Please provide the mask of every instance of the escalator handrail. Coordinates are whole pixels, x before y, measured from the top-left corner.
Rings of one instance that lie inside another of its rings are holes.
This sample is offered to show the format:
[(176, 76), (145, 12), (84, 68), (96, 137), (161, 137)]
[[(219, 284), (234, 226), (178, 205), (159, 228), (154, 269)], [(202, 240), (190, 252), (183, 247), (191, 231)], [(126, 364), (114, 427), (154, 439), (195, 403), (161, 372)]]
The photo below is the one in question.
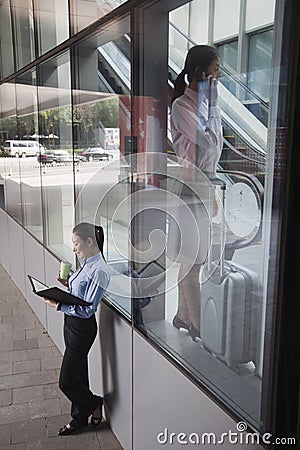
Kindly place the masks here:
[[(268, 110), (269, 110), (269, 106), (260, 96), (255, 93), (246, 85), (227, 69), (224, 66), (220, 65), (221, 70), (225, 72), (232, 80), (244, 89)], [(169, 24), (180, 34), (189, 42), (193, 45), (200, 45), (196, 42), (185, 33), (176, 26), (173, 22), (169, 21)]]
[(223, 143), (225, 143), (228, 147), (231, 150), (236, 154), (240, 156), (244, 159), (257, 164), (265, 165), (267, 163), (264, 161), (260, 161), (253, 158), (249, 157), (245, 155), (237, 149), (224, 137), (223, 138)]

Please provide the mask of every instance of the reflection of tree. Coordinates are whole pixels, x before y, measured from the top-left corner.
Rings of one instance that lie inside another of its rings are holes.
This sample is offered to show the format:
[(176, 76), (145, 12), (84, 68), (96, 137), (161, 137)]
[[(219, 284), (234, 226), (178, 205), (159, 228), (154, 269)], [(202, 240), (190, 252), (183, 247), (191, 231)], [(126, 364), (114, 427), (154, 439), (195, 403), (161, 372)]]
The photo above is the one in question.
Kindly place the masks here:
[(1, 130), (6, 139), (12, 139), (16, 138), (16, 135), (18, 135), (17, 126), (17, 121), (16, 117), (13, 117), (9, 118), (5, 118), (1, 120)]
[(114, 99), (104, 100), (94, 103), (81, 105), (74, 107), (73, 116), (74, 123), (78, 123), (79, 129), (78, 143), (81, 147), (81, 139), (85, 145), (94, 144), (97, 139), (97, 130), (100, 128), (109, 128), (118, 127), (119, 123), (119, 105), (118, 98), (112, 98)]
[[(73, 116), (70, 105), (66, 106), (42, 111), (39, 112), (39, 122), (38, 126), (39, 134), (47, 136), (52, 133), (60, 136), (60, 131), (65, 127), (69, 127), (73, 124), (77, 127), (79, 132), (78, 141), (79, 146), (82, 140), (85, 145), (94, 144), (99, 127), (111, 128), (115, 128), (119, 126), (119, 101), (116, 96), (115, 98), (107, 99), (93, 103), (76, 106), (73, 109)], [(21, 139), (24, 135), (29, 136), (37, 132), (37, 122), (35, 113), (24, 116), (5, 118), (1, 119), (1, 131), (5, 132), (7, 139), (12, 139), (16, 138)]]

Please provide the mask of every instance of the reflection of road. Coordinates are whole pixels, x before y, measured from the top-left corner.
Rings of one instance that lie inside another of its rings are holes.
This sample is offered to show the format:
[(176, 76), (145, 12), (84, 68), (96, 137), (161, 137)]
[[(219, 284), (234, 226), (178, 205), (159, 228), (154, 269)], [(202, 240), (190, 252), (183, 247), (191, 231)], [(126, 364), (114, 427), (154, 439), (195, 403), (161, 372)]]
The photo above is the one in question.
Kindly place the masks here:
[[(0, 175), (5, 178), (10, 177), (16, 181), (21, 176), (23, 179), (29, 177), (39, 177), (40, 173), (44, 177), (55, 175), (73, 174), (73, 168), (72, 164), (59, 164), (55, 166), (40, 165), (37, 161), (35, 157), (28, 157), (26, 158), (0, 158)], [(75, 166), (75, 172), (78, 173), (93, 174), (111, 162), (105, 161), (94, 161), (90, 162), (81, 162)]]

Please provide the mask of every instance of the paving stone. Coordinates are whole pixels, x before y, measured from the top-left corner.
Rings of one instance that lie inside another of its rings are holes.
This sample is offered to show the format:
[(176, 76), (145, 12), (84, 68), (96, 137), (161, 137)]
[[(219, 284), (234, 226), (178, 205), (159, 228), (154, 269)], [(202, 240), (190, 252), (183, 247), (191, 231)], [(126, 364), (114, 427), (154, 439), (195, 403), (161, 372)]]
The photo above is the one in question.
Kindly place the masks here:
[(38, 348), (38, 340), (35, 338), (31, 339), (25, 340), (17, 340), (13, 342), (13, 350), (21, 350)]
[(4, 425), (0, 425), (0, 443), (2, 449), (2, 446), (5, 446), (10, 444), (10, 424), (6, 424)]
[(52, 340), (49, 336), (45, 335), (42, 334), (38, 339), (38, 346), (39, 348), (52, 347), (54, 344)]
[(20, 444), (5, 446), (1, 447), (1, 450), (26, 450), (26, 444), (24, 443)]
[(34, 401), (57, 398), (61, 394), (58, 387), (56, 382), (55, 384), (51, 384), (40, 386), (32, 386), (14, 389), (13, 390), (13, 404), (24, 403)]
[(5, 406), (7, 406), (11, 404), (12, 402), (12, 391), (11, 389), (9, 390), (0, 391), (0, 407)]
[(5, 352), (13, 350), (13, 341), (10, 339), (5, 338), (7, 339), (2, 339), (0, 342), (0, 352)]
[(101, 448), (105, 449), (106, 450), (114, 450), (118, 448), (121, 448), (121, 444), (115, 436), (111, 431), (106, 422), (102, 422), (97, 428), (97, 432), (96, 432)]
[(62, 356), (54, 358), (53, 358), (42, 361), (41, 360), (41, 364), (42, 370), (59, 369), (60, 369), (62, 361)]
[[(57, 436), (50, 439), (35, 439), (28, 442), (27, 441), (26, 450), (49, 450), (53, 449), (54, 450), (65, 450), (65, 446), (64, 437)], [(80, 449), (83, 450), (84, 446)], [(75, 446), (74, 449), (76, 448)]]
[(44, 347), (46, 348), (30, 349), (26, 351), (27, 357), (29, 359), (36, 359), (45, 360), (49, 359), (53, 357), (53, 352), (51, 347)]
[(38, 419), (32, 420), (32, 419), (19, 422), (11, 426), (11, 443), (16, 444), (26, 442), (32, 439), (37, 438), (42, 439), (47, 437), (47, 427), (46, 418)]
[(55, 416), (60, 414), (60, 407), (59, 400), (57, 399), (48, 399), (50, 400), (46, 400), (31, 402), (28, 404), (30, 413), (30, 418), (35, 419), (46, 417)]
[(39, 359), (35, 360), (23, 361), (14, 362), (13, 365), (13, 374), (26, 373), (33, 372), (37, 372), (41, 370), (41, 363)]
[(5, 424), (17, 422), (21, 421), (26, 417), (30, 417), (28, 404), (13, 405), (13, 404), (8, 406), (4, 406), (0, 408), (0, 424)]
[(28, 330), (29, 329), (35, 329), (35, 321), (34, 319), (30, 317), (28, 318), (23, 315), (13, 316), (4, 317), (2, 318), (2, 322), (3, 324), (10, 323), (14, 329)]
[[(65, 439), (63, 443), (64, 445), (64, 449), (69, 450), (82, 450), (84, 449), (97, 450), (102, 448), (97, 438), (97, 434), (92, 431), (91, 432), (89, 427), (86, 429), (88, 430), (76, 435), (72, 435), (68, 436), (68, 439)], [(105, 446), (103, 449), (105, 449), (106, 450)]]
[(12, 314), (12, 309), (13, 311), (11, 304), (7, 303), (3, 303), (2, 305), (1, 303), (0, 312), (2, 317), (7, 316), (11, 316)]
[(59, 349), (55, 346), (53, 347), (52, 348), (52, 356), (55, 357), (62, 357), (62, 354)]
[(59, 399), (61, 411), (61, 414), (69, 414), (71, 409), (71, 404), (69, 400), (62, 394), (62, 397), (60, 398)]
[(12, 363), (1, 363), (0, 366), (0, 376), (11, 375), (12, 373), (13, 367), (12, 369), (13, 365)]
[(29, 375), (29, 386), (41, 384), (49, 384), (53, 383), (58, 382), (58, 378), (56, 373), (53, 369), (48, 371), (43, 371), (30, 374)]
[(25, 334), (25, 330), (18, 330), (11, 328), (10, 330), (2, 331), (0, 331), (0, 339), (2, 339), (6, 337), (6, 336), (10, 338), (12, 340), (23, 340), (26, 338)]
[(40, 327), (32, 330), (27, 330), (25, 331), (26, 335), (26, 339), (36, 338), (40, 338), (41, 336), (46, 335), (47, 336), (48, 334), (46, 330)]
[(57, 377), (55, 371), (45, 371), (43, 372), (30, 373), (22, 374), (18, 374), (7, 376), (0, 377), (0, 390), (30, 386), (42, 384), (49, 384), (57, 382)]
[(12, 330), (13, 326), (12, 328), (12, 323), (2, 323), (2, 317), (1, 319), (0, 328), (0, 332), (9, 331), (7, 330)]

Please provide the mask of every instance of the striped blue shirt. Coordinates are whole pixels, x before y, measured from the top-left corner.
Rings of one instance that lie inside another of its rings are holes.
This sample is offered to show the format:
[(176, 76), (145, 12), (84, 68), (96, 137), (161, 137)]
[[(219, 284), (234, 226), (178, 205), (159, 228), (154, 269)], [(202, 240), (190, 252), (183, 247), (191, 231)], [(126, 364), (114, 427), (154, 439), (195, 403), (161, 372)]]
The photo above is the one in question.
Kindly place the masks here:
[(91, 304), (90, 306), (70, 305), (62, 304), (60, 310), (68, 315), (86, 319), (92, 316), (96, 311), (100, 301), (105, 293), (110, 280), (109, 268), (100, 253), (83, 261), (80, 267), (73, 273), (69, 279), (69, 292), (73, 295)]

